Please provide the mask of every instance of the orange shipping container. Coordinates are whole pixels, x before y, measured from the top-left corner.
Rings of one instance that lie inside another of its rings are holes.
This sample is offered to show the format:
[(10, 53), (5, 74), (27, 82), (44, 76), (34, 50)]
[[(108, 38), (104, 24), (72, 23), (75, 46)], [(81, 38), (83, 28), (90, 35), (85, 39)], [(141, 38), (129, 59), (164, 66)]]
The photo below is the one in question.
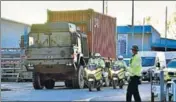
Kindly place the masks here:
[(116, 18), (111, 17), (106, 15), (95, 12), (91, 9), (87, 9), (89, 10), (83, 10), (65, 11), (52, 11), (48, 10), (47, 13), (47, 21), (50, 22), (54, 22), (63, 21), (70, 22), (75, 24), (80, 28), (82, 32), (85, 32), (88, 36), (89, 51), (94, 52), (99, 52), (103, 57), (107, 57), (116, 58)]

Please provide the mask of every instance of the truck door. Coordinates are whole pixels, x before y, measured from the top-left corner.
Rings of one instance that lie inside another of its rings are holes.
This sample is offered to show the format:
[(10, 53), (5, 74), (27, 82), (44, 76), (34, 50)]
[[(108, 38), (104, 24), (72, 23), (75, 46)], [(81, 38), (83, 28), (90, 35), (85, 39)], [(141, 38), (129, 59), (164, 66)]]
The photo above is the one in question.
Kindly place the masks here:
[(79, 34), (77, 38), (78, 44), (78, 53), (81, 53), (82, 51), (81, 38)]

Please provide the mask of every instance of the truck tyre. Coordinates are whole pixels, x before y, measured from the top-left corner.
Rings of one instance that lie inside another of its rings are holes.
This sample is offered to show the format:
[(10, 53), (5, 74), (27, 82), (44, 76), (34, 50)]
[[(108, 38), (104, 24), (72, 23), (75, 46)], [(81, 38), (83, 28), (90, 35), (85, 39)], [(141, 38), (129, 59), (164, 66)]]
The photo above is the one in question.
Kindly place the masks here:
[(48, 89), (53, 89), (55, 85), (55, 81), (51, 80), (47, 80), (46, 82), (45, 80), (45, 88)]
[(40, 73), (38, 73), (34, 72), (33, 75), (33, 85), (34, 89), (43, 89), (44, 86), (42, 84)]
[(84, 75), (84, 71), (83, 66), (80, 66), (78, 71), (77, 74), (77, 78), (73, 80), (73, 88), (77, 88), (82, 89), (84, 88), (84, 77), (83, 79)]

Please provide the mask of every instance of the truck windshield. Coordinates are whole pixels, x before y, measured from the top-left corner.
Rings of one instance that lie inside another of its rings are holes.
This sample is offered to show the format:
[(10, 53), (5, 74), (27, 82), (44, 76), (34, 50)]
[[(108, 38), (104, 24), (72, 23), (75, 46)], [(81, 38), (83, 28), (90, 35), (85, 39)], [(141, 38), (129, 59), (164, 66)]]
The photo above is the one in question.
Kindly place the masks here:
[(155, 57), (141, 57), (142, 59), (142, 67), (154, 66), (155, 62)]
[(170, 61), (167, 65), (168, 68), (175, 68), (176, 70), (176, 61)]
[(51, 46), (71, 46), (71, 36), (70, 32), (53, 32), (50, 38)]
[(29, 47), (47, 47), (62, 46), (71, 46), (71, 34), (68, 32), (53, 32), (51, 33), (33, 33), (29, 34)]

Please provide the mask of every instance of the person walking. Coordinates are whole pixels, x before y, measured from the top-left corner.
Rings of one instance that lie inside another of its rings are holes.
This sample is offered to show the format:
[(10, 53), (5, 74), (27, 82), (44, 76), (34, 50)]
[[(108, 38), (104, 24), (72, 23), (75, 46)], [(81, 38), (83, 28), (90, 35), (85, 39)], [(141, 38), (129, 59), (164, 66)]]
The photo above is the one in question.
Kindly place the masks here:
[(141, 98), (139, 93), (138, 86), (141, 82), (140, 83), (141, 69), (142, 69), (141, 62), (141, 58), (138, 53), (139, 50), (137, 45), (133, 45), (131, 51), (132, 49), (132, 57), (130, 61), (130, 65), (128, 69), (127, 69), (130, 74), (130, 79), (127, 90), (126, 100), (127, 102), (131, 102), (132, 96), (134, 97), (135, 102), (141, 102)]

